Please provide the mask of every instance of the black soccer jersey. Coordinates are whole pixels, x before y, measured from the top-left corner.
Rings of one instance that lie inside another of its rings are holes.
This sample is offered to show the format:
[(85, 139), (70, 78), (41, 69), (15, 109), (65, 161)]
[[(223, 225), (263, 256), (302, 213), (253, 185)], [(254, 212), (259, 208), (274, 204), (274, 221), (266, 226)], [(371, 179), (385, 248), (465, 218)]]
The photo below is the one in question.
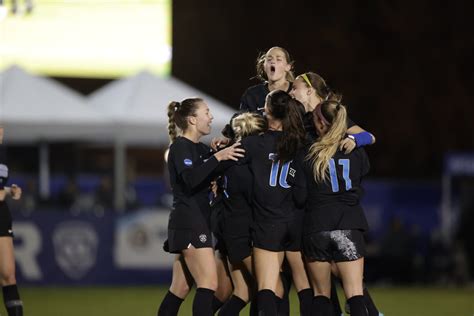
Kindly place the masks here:
[(248, 165), (235, 165), (225, 171), (223, 188), (224, 186), (224, 197), (223, 201), (225, 205), (224, 218), (248, 217), (252, 216), (251, 200), (253, 184), (253, 177)]
[[(270, 92), (268, 88), (268, 83), (266, 82), (260, 84), (249, 87), (244, 93), (241, 98), (240, 109), (241, 111), (256, 112), (262, 114), (265, 103), (266, 96)], [(292, 84), (291, 82), (287, 91), (290, 92), (292, 88)]]
[(202, 143), (195, 143), (184, 137), (178, 137), (170, 147), (168, 161), (168, 166), (170, 177), (170, 182), (173, 193), (173, 208), (170, 215), (169, 224), (169, 229), (191, 229), (210, 228), (210, 212), (209, 199), (210, 183), (219, 163), (215, 157), (211, 155), (210, 148)]
[(5, 148), (3, 144), (0, 144), (0, 189), (4, 189), (4, 186), (6, 186), (8, 179), (8, 170), (6, 158), (6, 153)]
[[(4, 237), (6, 236), (13, 237), (12, 226), (12, 220), (9, 208), (7, 202), (4, 200), (0, 200), (0, 237)], [(5, 149), (4, 145), (0, 144), (0, 189), (2, 191), (7, 184), (8, 178), (8, 169), (7, 165)]]
[[(323, 183), (316, 183), (314, 179), (311, 162), (302, 158), (307, 155), (307, 150), (302, 151), (295, 160), (294, 166), (297, 171), (297, 188), (302, 188), (306, 196), (304, 230), (305, 233), (325, 231), (351, 229), (368, 230), (368, 225), (363, 210), (359, 202), (362, 193), (361, 182), (363, 176), (367, 174), (370, 168), (369, 161), (364, 149), (358, 148), (347, 155), (340, 151), (337, 152), (329, 162), (329, 179)], [(299, 170), (303, 170), (302, 174)]]
[(254, 209), (254, 217), (256, 221), (268, 221), (284, 222), (291, 221), (296, 216), (301, 214), (295, 206), (292, 196), (292, 188), (286, 181), (288, 173), (291, 172), (290, 167), (290, 162), (282, 163), (278, 158), (276, 153), (277, 143), (283, 132), (279, 131), (268, 131), (263, 134), (258, 136), (250, 136), (242, 140), (242, 145), (246, 151), (243, 161), (249, 164), (253, 177), (253, 184), (252, 205)]

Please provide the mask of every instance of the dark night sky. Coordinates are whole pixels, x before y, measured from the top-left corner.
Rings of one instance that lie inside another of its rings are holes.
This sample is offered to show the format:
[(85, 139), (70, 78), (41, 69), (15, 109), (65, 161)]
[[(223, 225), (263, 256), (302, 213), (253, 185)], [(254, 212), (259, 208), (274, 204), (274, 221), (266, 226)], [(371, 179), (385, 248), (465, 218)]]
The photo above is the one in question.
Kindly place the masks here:
[[(311, 70), (323, 76), (334, 89), (343, 94), (345, 103), (353, 120), (377, 136), (377, 144), (368, 149), (373, 168), (372, 174), (379, 177), (438, 178), (442, 170), (442, 156), (447, 151), (474, 151), (474, 134), (471, 129), (474, 116), (473, 97), (473, 62), (474, 44), (471, 19), (474, 13), (474, 4), (470, 1), (370, 1), (366, 0), (350, 1), (239, 1), (175, 0), (173, 4), (173, 75), (234, 107), (238, 107), (240, 96), (247, 87), (257, 82), (249, 80), (255, 73), (254, 64), (258, 53), (274, 46), (286, 47), (296, 62), (296, 74)], [(61, 81), (85, 93), (90, 92), (108, 81), (61, 78)]]

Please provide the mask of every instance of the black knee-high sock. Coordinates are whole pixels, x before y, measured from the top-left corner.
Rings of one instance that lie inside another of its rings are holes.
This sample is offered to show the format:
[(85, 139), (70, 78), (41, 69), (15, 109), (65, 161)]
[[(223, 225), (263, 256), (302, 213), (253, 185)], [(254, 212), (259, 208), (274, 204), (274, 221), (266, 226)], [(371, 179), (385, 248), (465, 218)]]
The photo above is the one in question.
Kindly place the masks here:
[(336, 282), (335, 277), (332, 276), (331, 279), (331, 296), (330, 298), (332, 306), (334, 311), (334, 315), (337, 316), (338, 316), (342, 315), (342, 311), (340, 305), (337, 293)]
[(347, 300), (350, 307), (351, 316), (368, 316), (368, 314), (364, 301), (364, 297), (361, 295), (356, 295), (358, 296), (354, 296)]
[(366, 287), (365, 286), (363, 290), (364, 296), (364, 302), (366, 306), (368, 313), (369, 316), (378, 316), (379, 314), (379, 312), (374, 303)]
[(281, 316), (280, 309), (282, 306), (283, 302), (283, 298), (278, 297), (275, 293), (275, 302), (277, 310), (277, 314), (280, 316)]
[(245, 307), (247, 303), (243, 300), (237, 296), (233, 295), (232, 296), (224, 305), (220, 310), (218, 315), (221, 316), (239, 316), (240, 311)]
[(224, 304), (224, 302), (222, 302), (215, 296), (213, 297), (212, 306), (213, 314), (215, 314)]
[(172, 292), (168, 291), (161, 304), (158, 311), (157, 316), (174, 316), (178, 315), (178, 312), (181, 305), (184, 300), (173, 294)]
[(251, 300), (250, 305), (250, 307), (249, 316), (258, 316), (258, 307), (257, 296), (256, 296)]
[(209, 289), (205, 288), (197, 288), (194, 300), (192, 309), (193, 311), (193, 316), (213, 316), (212, 305), (214, 294), (214, 290)]
[(23, 316), (23, 304), (20, 298), (18, 291), (17, 285), (15, 283), (14, 285), (10, 285), (2, 287), (3, 293), (4, 303), (9, 316)]
[(312, 311), (312, 316), (332, 316), (334, 313), (332, 305), (330, 300), (327, 296), (318, 295), (313, 298)]
[(311, 316), (311, 312), (313, 296), (313, 290), (309, 288), (308, 288), (298, 292), (298, 294), (300, 305), (300, 315), (305, 316)]
[(277, 315), (276, 296), (274, 292), (268, 289), (263, 289), (265, 290), (260, 290), (257, 294), (258, 311), (259, 311), (258, 315), (261, 316), (273, 316)]

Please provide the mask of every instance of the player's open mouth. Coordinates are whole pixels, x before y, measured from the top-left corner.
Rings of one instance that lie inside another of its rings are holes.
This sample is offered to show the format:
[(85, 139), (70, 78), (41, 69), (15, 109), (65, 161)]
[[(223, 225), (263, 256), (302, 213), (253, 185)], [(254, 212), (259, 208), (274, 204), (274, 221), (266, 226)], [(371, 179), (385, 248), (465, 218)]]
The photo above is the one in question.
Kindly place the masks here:
[(275, 66), (271, 66), (270, 69), (270, 70), (273, 74), (275, 71)]

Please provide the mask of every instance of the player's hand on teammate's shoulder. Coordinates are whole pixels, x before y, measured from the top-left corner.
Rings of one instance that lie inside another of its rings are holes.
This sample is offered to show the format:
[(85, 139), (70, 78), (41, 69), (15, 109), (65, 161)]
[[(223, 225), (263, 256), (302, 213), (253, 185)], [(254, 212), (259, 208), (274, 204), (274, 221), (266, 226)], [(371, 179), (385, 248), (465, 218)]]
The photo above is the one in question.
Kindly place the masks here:
[(238, 142), (226, 148), (221, 150), (214, 154), (216, 158), (218, 161), (227, 160), (231, 160), (238, 161), (240, 157), (241, 158), (244, 157), (245, 150), (241, 147), (240, 146), (241, 144), (242, 143)]
[(222, 148), (228, 145), (230, 141), (230, 139), (225, 137), (216, 137), (212, 139), (211, 144), (211, 148), (215, 151), (217, 151)]
[(342, 140), (339, 147), (339, 150), (344, 151), (345, 154), (348, 154), (352, 152), (356, 147), (356, 143), (354, 139), (349, 136), (348, 136)]

